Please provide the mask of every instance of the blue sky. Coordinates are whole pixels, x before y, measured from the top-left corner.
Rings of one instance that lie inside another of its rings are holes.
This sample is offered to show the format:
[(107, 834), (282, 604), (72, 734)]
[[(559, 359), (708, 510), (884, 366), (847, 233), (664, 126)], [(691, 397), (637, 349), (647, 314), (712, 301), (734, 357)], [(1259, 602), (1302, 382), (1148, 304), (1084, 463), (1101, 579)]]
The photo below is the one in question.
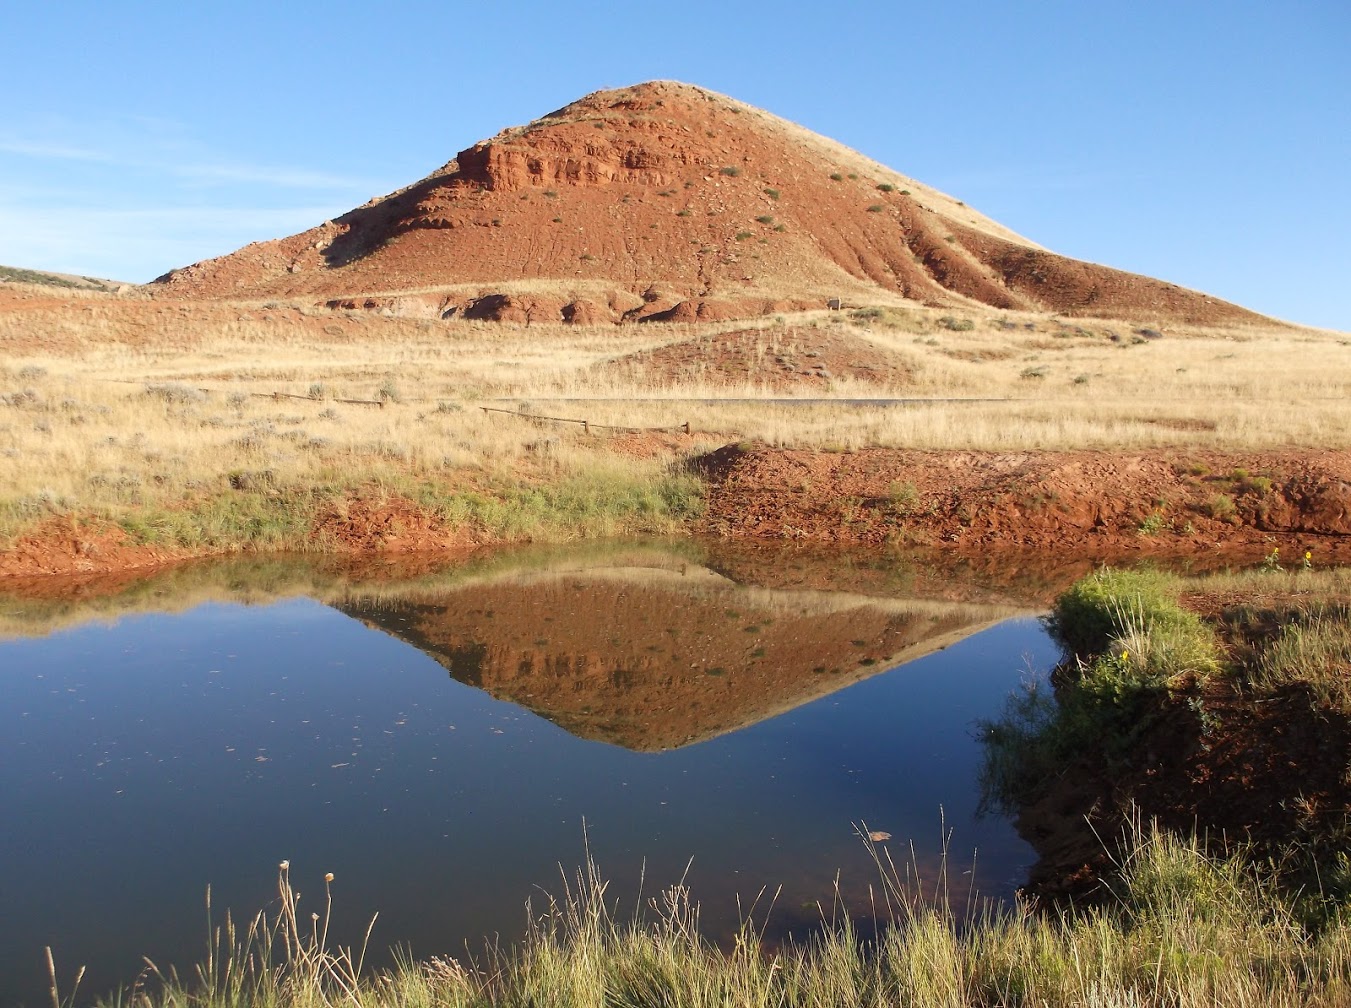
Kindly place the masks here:
[(979, 3), (776, 3), (692, 0), (678, 4), (347, 2), (122, 3), (49, 1), (8, 7), (0, 60), (0, 263), (143, 281), (176, 266), (300, 230), (415, 180), (500, 128), (528, 121), (596, 89), (665, 77), (709, 87), (803, 124), (941, 189), (1056, 252), (1168, 279), (1295, 321), (1351, 331), (1351, 5), (1347, 0)]

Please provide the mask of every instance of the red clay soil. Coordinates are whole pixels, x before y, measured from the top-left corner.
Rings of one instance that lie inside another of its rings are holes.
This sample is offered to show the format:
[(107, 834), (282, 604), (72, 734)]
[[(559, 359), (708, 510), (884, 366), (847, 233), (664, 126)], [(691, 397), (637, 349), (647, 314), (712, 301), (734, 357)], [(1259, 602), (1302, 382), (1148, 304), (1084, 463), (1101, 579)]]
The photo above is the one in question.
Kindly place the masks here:
[(97, 575), (101, 577), (167, 565), (198, 554), (186, 549), (138, 543), (121, 528), (108, 522), (59, 516), (45, 520), (5, 546), (0, 546), (0, 578), (10, 590), (23, 591), (27, 579), (41, 579), (51, 575)]
[(186, 298), (310, 298), (337, 308), (368, 308), (411, 315), (588, 323), (659, 318), (711, 321), (824, 306), (829, 298), (884, 293), (932, 305), (987, 306), (1139, 320), (1144, 323), (1242, 324), (1268, 321), (1242, 308), (1161, 281), (1054, 255), (943, 194), (781, 119), (708, 90), (672, 82), (652, 82), (586, 96), (563, 109), (474, 145), (420, 181), (300, 234), (248, 246), (230, 255), (177, 269), (156, 281), (162, 293)]
[(707, 533), (733, 538), (932, 546), (959, 557), (1030, 550), (1083, 557), (1182, 556), (1235, 551), (1258, 559), (1275, 547), (1311, 549), (1320, 563), (1351, 560), (1351, 451), (1294, 451), (1221, 454), (1205, 451), (1093, 452), (927, 452), (880, 448), (838, 452), (729, 445), (701, 459), (697, 466), (708, 482), (707, 510), (700, 523)]

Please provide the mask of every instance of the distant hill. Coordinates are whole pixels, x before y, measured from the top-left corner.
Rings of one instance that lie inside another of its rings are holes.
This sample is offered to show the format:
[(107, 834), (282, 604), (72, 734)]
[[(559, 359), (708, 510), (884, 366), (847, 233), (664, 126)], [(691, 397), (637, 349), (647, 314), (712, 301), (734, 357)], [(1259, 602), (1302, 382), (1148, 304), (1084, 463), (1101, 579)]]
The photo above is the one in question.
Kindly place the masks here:
[(100, 290), (112, 292), (131, 285), (112, 280), (84, 276), (56, 273), (0, 265), (0, 281), (18, 282), (66, 288)]
[(523, 127), (514, 127), (472, 146), (423, 180), (300, 234), (248, 246), (232, 254), (175, 270), (155, 281), (162, 289), (190, 297), (308, 297), (340, 307), (394, 309), (403, 313), (527, 321), (716, 320), (826, 305), (832, 299), (868, 303), (904, 299), (937, 306), (981, 307), (1194, 324), (1227, 324), (1269, 321), (1245, 309), (1169, 283), (1053, 254), (954, 199), (802, 127), (713, 92), (677, 82), (652, 82), (588, 96)]

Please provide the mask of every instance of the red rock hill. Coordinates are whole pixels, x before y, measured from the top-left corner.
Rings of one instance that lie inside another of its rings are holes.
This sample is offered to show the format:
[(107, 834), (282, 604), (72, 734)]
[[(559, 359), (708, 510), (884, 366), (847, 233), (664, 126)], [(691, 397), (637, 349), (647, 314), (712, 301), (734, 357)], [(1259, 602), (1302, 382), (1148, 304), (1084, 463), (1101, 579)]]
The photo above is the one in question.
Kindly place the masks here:
[(860, 302), (905, 298), (933, 305), (1040, 310), (1177, 323), (1224, 324), (1265, 321), (1244, 309), (1168, 283), (1051, 254), (955, 200), (817, 134), (724, 96), (683, 83), (653, 82), (591, 95), (531, 123), (474, 145), (421, 181), (298, 235), (251, 245), (226, 256), (171, 271), (155, 283), (186, 297), (311, 298), (343, 307), (389, 308), (409, 313), (529, 321), (711, 320), (825, 305), (831, 297)]

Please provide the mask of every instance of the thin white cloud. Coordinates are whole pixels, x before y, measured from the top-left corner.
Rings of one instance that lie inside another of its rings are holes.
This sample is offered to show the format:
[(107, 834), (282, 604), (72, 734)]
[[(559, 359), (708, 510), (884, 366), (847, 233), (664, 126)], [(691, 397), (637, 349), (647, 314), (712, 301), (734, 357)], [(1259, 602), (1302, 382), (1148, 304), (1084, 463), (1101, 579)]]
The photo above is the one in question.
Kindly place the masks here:
[(0, 264), (143, 282), (176, 267), (230, 252), (253, 241), (266, 240), (305, 230), (348, 209), (344, 207), (324, 205), (274, 209), (203, 207), (102, 209), (0, 205)]
[(374, 186), (370, 180), (299, 168), (222, 162), (186, 161), (167, 158), (159, 159), (129, 156), (121, 152), (0, 136), (0, 152), (34, 159), (69, 161), (108, 165), (168, 174), (185, 180), (201, 182), (246, 182), (278, 187), (366, 191)]
[(32, 157), (69, 160), (87, 161), (105, 163), (109, 160), (108, 156), (96, 151), (55, 144), (39, 143), (12, 139), (0, 138), (0, 151)]

